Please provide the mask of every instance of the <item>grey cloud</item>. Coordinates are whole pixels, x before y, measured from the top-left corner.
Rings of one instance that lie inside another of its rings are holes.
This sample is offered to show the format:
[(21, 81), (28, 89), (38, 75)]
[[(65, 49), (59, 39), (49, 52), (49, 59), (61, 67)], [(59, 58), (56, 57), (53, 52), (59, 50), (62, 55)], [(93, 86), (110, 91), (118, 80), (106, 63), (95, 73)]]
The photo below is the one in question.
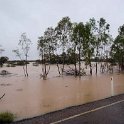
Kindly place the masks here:
[(37, 59), (38, 57), (38, 52), (36, 48), (37, 46), (37, 41), (38, 37), (42, 35), (45, 29), (50, 26), (56, 26), (57, 22), (63, 17), (65, 16), (69, 16), (73, 22), (77, 22), (81, 21), (85, 22), (89, 20), (89, 18), (95, 17), (97, 19), (101, 18), (99, 17), (104, 17), (111, 26), (111, 33), (114, 37), (117, 35), (117, 31), (118, 27), (122, 25), (124, 22), (123, 23), (124, 18), (123, 14), (124, 8), (123, 9), (124, 1), (122, 0), (71, 0), (0, 0), (0, 43), (5, 49), (4, 55), (6, 55), (10, 57), (10, 59), (15, 59), (14, 55), (13, 57), (12, 49), (15, 49), (18, 43), (21, 33), (26, 32), (28, 36), (32, 41), (33, 43), (30, 54), (30, 59)]

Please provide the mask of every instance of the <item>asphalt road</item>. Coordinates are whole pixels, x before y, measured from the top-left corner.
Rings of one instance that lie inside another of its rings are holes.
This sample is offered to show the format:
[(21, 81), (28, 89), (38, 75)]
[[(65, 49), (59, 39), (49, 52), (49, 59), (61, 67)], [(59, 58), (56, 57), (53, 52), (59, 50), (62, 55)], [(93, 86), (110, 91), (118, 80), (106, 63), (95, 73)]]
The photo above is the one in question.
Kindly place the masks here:
[(67, 108), (65, 109), (54, 112), (53, 112), (43, 115), (32, 118), (26, 119), (12, 123), (13, 124), (124, 124), (124, 94), (120, 94), (122, 95), (119, 95), (111, 97), (97, 101), (81, 105)]
[(57, 124), (124, 124), (124, 101), (121, 102), (114, 105), (108, 106), (107, 107), (92, 111), (86, 114), (72, 118), (59, 123)]

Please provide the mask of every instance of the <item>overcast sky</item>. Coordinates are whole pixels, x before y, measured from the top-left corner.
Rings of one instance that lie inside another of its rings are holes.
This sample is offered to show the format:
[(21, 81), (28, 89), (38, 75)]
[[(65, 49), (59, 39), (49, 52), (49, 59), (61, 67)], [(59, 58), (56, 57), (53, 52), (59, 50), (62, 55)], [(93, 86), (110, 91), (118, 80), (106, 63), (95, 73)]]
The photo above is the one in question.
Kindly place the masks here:
[(93, 17), (97, 20), (101, 17), (105, 18), (106, 20), (110, 25), (110, 31), (114, 38), (117, 35), (118, 27), (124, 24), (124, 0), (0, 0), (0, 44), (5, 50), (6, 51), (2, 54), (7, 56), (11, 59), (16, 59), (12, 50), (17, 48), (20, 37), (20, 35), (24, 32), (28, 33), (27, 34), (28, 38), (30, 38), (33, 44), (32, 43), (29, 60), (30, 59), (38, 59), (37, 43), (38, 37), (42, 35), (46, 28), (51, 26), (55, 27), (60, 19), (65, 16), (69, 16), (70, 17), (72, 22), (85, 22), (89, 20), (89, 19)]

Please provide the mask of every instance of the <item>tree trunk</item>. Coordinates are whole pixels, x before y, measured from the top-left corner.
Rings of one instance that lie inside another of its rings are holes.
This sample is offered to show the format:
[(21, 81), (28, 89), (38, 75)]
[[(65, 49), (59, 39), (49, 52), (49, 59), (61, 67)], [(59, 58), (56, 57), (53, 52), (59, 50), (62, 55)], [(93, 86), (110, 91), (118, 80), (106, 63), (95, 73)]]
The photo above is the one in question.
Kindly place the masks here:
[(63, 55), (63, 62), (62, 71), (62, 75), (63, 75), (65, 62), (65, 55)]
[(80, 69), (81, 71), (81, 66), (80, 53), (80, 49), (82, 48), (79, 48), (79, 78), (81, 78)]
[(74, 65), (75, 69), (75, 76), (77, 76), (77, 72), (76, 61), (76, 52), (75, 54), (76, 48), (74, 48), (74, 55), (75, 61)]
[(90, 61), (90, 75), (92, 75), (92, 66)]
[(44, 72), (43, 76), (43, 80), (46, 80), (47, 78), (47, 76)]
[(75, 76), (77, 76), (77, 72), (76, 61), (74, 65), (75, 67)]
[(59, 76), (61, 75), (60, 69), (57, 61), (57, 65)]
[(96, 58), (96, 76), (97, 74), (97, 69), (98, 65), (97, 67), (98, 57), (97, 59), (98, 55), (98, 47), (97, 45), (97, 49)]
[(23, 67), (24, 75), (26, 78), (26, 74), (24, 64)]
[(59, 60), (58, 62), (59, 58), (57, 54), (56, 63), (56, 65), (58, 69), (59, 77), (61, 74), (59, 64)]
[(97, 61), (96, 63), (96, 76), (97, 74)]
[(28, 77), (27, 65), (27, 54), (26, 56), (26, 66), (25, 64), (26, 68), (26, 76)]

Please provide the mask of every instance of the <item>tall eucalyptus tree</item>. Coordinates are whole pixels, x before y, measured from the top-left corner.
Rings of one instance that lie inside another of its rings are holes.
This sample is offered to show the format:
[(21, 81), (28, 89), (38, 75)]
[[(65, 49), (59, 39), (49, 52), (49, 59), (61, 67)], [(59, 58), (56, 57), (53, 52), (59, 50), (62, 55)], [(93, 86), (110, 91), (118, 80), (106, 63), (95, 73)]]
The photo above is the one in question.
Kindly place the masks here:
[(22, 67), (23, 67), (24, 76), (26, 77), (25, 64), (23, 58), (22, 60), (22, 56), (19, 50), (20, 49), (16, 49), (11, 51), (14, 52), (16, 55), (23, 63)]
[(49, 56), (49, 64), (51, 61), (51, 56), (55, 53), (57, 42), (56, 43), (55, 30), (51, 27), (47, 28), (47, 29), (44, 33), (44, 38), (47, 44)]
[(38, 43), (38, 47), (37, 47), (39, 51), (39, 55), (41, 56), (42, 64), (42, 72), (41, 76), (42, 76), (45, 81), (46, 79), (50, 69), (50, 65), (47, 71), (47, 62), (49, 58), (48, 54), (49, 55), (48, 47), (46, 39), (42, 36), (40, 37), (39, 38)]
[[(18, 44), (21, 48), (20, 52), (19, 49), (13, 50), (13, 51), (16, 55), (17, 56), (21, 59), (19, 60), (25, 61), (24, 64), (26, 66), (23, 66), (25, 77), (28, 77), (28, 68), (27, 63), (28, 65), (28, 59), (29, 55), (30, 45), (32, 44), (30, 39), (28, 38), (27, 37), (26, 33), (22, 33), (21, 37)], [(22, 56), (24, 56), (24, 59), (22, 59)]]
[(93, 18), (89, 20), (90, 21), (86, 23), (85, 26), (85, 34), (84, 32), (85, 36), (84, 34), (85, 38), (85, 41), (84, 39), (83, 45), (84, 53), (85, 63), (90, 66), (90, 73), (92, 76), (92, 69), (91, 60), (94, 54), (94, 49), (95, 45), (94, 41), (95, 43), (94, 29), (95, 31), (95, 21)]
[(22, 33), (19, 43), (20, 47), (21, 46), (23, 53), (25, 57), (25, 70), (27, 78), (28, 76), (28, 65), (27, 67), (28, 61), (29, 53), (31, 42), (32, 41), (28, 38), (27, 37), (26, 33)]
[(79, 68), (79, 78), (81, 75), (81, 60), (83, 49), (83, 43), (85, 39), (85, 25), (81, 22), (77, 24), (76, 25), (73, 30), (73, 40), (75, 44), (76, 48), (77, 46), (78, 54)]
[(59, 21), (57, 27), (55, 28), (57, 41), (58, 41), (59, 46), (62, 50), (62, 56), (63, 60), (62, 73), (63, 74), (65, 62), (65, 57), (66, 53), (65, 55), (67, 49), (65, 48), (67, 48), (67, 44), (68, 44), (70, 37), (69, 39), (70, 35), (70, 34), (72, 30), (71, 31), (72, 27), (72, 24), (69, 17), (63, 17), (65, 18), (61, 18), (63, 19)]
[(124, 69), (124, 23), (123, 25), (119, 27), (118, 31), (118, 35), (115, 39), (112, 45), (111, 50), (111, 55), (115, 62), (117, 62), (119, 66), (119, 72), (120, 70), (123, 71)]
[(101, 50), (100, 49), (104, 47), (105, 47), (105, 46), (108, 42), (110, 37), (109, 33), (109, 29), (110, 25), (108, 24), (104, 18), (100, 18), (100, 20), (96, 22), (98, 23), (94, 25), (96, 25), (96, 43), (95, 41), (96, 49), (96, 76), (97, 74), (97, 64), (99, 56)]
[(75, 28), (77, 27), (77, 23), (72, 23), (72, 30), (70, 36), (71, 46), (72, 47), (68, 49), (70, 50), (66, 51), (71, 54), (70, 56), (74, 55), (73, 56), (73, 60), (75, 71), (75, 76), (79, 75), (78, 74), (77, 69), (77, 63), (78, 59), (77, 54), (78, 40), (77, 40)]
[[(50, 69), (51, 57), (54, 53), (54, 52), (56, 49), (56, 48), (55, 33), (53, 28), (51, 27), (50, 27), (44, 32), (44, 36), (39, 37), (38, 44), (38, 49), (40, 53), (39, 55), (41, 56), (42, 62), (42, 76), (44, 80), (46, 79)], [(47, 67), (48, 65), (48, 69)]]

